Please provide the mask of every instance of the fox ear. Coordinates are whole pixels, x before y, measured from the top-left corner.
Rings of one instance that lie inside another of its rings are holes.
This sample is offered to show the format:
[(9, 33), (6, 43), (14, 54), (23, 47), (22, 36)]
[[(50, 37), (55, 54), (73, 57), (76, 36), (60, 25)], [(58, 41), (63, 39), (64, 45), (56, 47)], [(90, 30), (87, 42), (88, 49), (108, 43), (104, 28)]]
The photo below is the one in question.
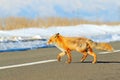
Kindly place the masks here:
[(56, 39), (60, 34), (58, 32), (55, 36)]

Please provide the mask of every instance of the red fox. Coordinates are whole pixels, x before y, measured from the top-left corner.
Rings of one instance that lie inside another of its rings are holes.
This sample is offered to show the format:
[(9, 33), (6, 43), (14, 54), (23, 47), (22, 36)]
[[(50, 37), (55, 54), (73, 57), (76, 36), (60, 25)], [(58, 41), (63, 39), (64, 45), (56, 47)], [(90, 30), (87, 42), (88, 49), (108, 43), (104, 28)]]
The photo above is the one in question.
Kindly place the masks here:
[(82, 63), (86, 58), (88, 55), (88, 54), (92, 56), (93, 56), (93, 60), (92, 63), (96, 63), (97, 61), (97, 56), (93, 51), (92, 49), (94, 48), (103, 50), (112, 51), (113, 51), (113, 49), (111, 45), (107, 43), (98, 43), (91, 40), (87, 38), (79, 37), (65, 37), (61, 35), (58, 33), (56, 34), (55, 34), (52, 36), (50, 38), (47, 43), (48, 44), (53, 44), (62, 51), (62, 52), (58, 54), (57, 59), (59, 61), (60, 61), (62, 56), (67, 55), (68, 57), (67, 63), (71, 63), (72, 59), (71, 52), (73, 50), (75, 50), (83, 54), (83, 56), (81, 60)]

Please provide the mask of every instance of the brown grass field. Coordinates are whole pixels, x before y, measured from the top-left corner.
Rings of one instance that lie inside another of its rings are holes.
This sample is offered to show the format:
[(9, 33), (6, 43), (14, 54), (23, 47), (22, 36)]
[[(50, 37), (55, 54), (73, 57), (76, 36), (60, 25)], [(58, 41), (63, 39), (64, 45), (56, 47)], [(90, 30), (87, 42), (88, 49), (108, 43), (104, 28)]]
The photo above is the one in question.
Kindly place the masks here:
[(69, 26), (83, 24), (90, 24), (101, 25), (105, 25), (103, 24), (108, 25), (112, 25), (110, 26), (116, 25), (120, 25), (120, 22), (108, 22), (94, 21), (90, 21), (82, 19), (72, 18), (73, 19), (66, 18), (54, 17), (44, 18), (40, 18), (30, 19), (23, 17), (8, 17), (6, 18), (0, 18), (0, 30), (11, 30), (16, 29), (27, 28), (36, 27), (34, 28), (47, 27), (45, 28), (52, 26)]

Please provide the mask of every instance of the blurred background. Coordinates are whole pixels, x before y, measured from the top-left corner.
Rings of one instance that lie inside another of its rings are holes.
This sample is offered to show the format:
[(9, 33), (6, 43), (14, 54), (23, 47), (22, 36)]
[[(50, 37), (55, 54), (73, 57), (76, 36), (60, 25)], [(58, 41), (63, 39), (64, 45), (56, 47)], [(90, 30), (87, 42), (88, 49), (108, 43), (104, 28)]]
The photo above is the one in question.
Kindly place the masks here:
[(120, 23), (120, 4), (119, 0), (0, 0), (0, 30), (10, 30), (24, 28), (36, 27), (37, 28), (42, 27), (61, 26), (66, 26), (84, 24), (89, 24), (102, 25), (106, 24), (107, 25), (119, 25)]

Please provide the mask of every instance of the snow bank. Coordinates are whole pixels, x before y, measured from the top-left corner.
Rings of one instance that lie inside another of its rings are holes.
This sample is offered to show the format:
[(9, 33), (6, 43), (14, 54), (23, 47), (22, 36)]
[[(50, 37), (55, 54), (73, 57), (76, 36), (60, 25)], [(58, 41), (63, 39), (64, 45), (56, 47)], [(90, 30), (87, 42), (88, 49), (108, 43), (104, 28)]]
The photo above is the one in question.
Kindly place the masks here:
[(4, 51), (11, 49), (17, 50), (22, 49), (23, 49), (23, 50), (27, 48), (28, 49), (36, 48), (41, 47), (47, 47), (46, 42), (47, 39), (51, 36), (56, 33), (59, 33), (65, 36), (78, 37), (86, 37), (98, 42), (105, 42), (116, 41), (120, 41), (120, 25), (118, 26), (109, 26), (103, 25), (99, 26), (95, 25), (79, 25), (75, 26), (68, 26), (60, 27), (62, 26), (54, 27), (55, 26), (48, 28), (33, 28), (23, 29), (7, 31), (0, 31), (0, 50), (6, 50)]

